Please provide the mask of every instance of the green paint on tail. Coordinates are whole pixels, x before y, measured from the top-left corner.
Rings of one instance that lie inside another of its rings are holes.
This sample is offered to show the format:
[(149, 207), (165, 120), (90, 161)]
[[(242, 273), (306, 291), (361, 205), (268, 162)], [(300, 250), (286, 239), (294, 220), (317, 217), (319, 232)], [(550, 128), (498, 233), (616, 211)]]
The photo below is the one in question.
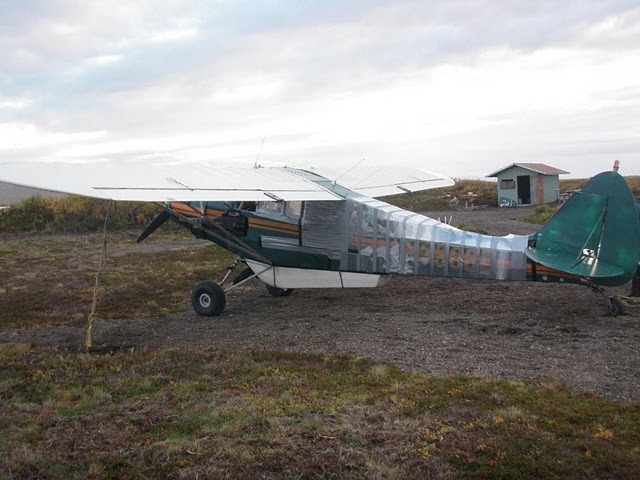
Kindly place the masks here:
[(640, 258), (640, 223), (634, 199), (628, 185), (622, 176), (616, 173), (604, 172), (592, 178), (580, 193), (574, 194), (567, 202), (538, 233), (534, 235), (535, 242), (526, 252), (528, 257), (535, 262), (550, 268), (592, 279), (597, 284), (607, 286), (621, 285), (629, 281), (635, 272)]

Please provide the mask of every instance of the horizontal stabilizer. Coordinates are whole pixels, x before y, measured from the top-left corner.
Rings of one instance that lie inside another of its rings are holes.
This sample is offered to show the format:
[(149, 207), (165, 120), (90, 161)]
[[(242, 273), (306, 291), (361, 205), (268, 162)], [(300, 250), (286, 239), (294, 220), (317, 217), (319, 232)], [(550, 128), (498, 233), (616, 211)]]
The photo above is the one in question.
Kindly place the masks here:
[(635, 272), (640, 258), (640, 224), (634, 199), (626, 182), (622, 176), (614, 172), (604, 172), (592, 178), (579, 193), (574, 194), (556, 214), (533, 236), (533, 241), (526, 252), (528, 258), (535, 263), (570, 274), (591, 279), (596, 283), (609, 286), (621, 285), (629, 281)]
[(624, 275), (624, 271), (620, 266), (608, 264), (588, 256), (578, 261), (572, 254), (561, 254), (553, 252), (541, 250), (527, 250), (527, 257), (535, 262), (550, 268), (583, 277), (596, 278), (600, 279), (617, 277)]

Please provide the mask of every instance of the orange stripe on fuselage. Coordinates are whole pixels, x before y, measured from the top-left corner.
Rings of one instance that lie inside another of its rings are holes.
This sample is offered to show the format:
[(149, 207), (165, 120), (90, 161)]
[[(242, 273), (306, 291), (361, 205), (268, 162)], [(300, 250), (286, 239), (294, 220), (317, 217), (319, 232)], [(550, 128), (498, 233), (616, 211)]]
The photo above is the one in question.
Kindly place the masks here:
[(223, 215), (224, 211), (212, 209), (207, 208), (205, 211), (205, 215), (207, 218), (212, 219), (220, 216)]
[(254, 218), (249, 218), (249, 226), (253, 228), (268, 230), (280, 233), (285, 233), (291, 235), (299, 235), (299, 229), (298, 225), (289, 224), (284, 222), (270, 221), (262, 219)]
[[(297, 225), (260, 218), (249, 217), (249, 226), (253, 228), (291, 235), (298, 236), (299, 234), (299, 226)], [(202, 215), (201, 210), (184, 203), (172, 203), (171, 208), (176, 212), (183, 215), (191, 217), (198, 217)], [(208, 208), (205, 211), (205, 217), (211, 219), (218, 217), (225, 213), (224, 211)]]
[[(560, 278), (579, 280), (581, 278), (580, 276), (557, 270), (550, 268), (540, 264), (536, 264), (536, 275), (545, 275)], [(527, 263), (527, 274), (533, 274), (533, 266), (531, 263)]]
[(186, 216), (201, 216), (201, 211), (190, 205), (182, 203), (171, 203), (171, 209), (177, 213)]
[[(202, 210), (191, 205), (184, 203), (171, 203), (170, 205), (171, 209), (177, 213), (181, 214), (185, 216), (194, 217), (200, 217), (202, 214)], [(225, 212), (223, 211), (209, 208), (205, 208), (205, 217), (210, 218), (215, 218), (223, 214)]]

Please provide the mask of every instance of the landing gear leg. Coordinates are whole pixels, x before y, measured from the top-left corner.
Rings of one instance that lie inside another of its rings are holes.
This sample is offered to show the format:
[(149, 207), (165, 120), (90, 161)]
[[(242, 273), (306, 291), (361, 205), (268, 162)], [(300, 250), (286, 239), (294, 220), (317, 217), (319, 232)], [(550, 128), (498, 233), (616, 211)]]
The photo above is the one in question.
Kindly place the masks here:
[[(203, 316), (219, 316), (222, 312), (226, 303), (226, 292), (238, 287), (274, 267), (268, 265), (261, 271), (255, 272), (248, 267), (235, 277), (229, 286), (224, 286), (227, 281), (240, 262), (245, 262), (239, 255), (227, 269), (225, 276), (219, 284), (209, 280), (201, 282), (192, 290), (192, 305), (197, 314)], [(283, 297), (288, 296), (293, 292), (293, 288), (281, 288), (265, 285), (269, 293), (275, 297)]]
[(241, 261), (241, 257), (236, 257), (236, 258), (232, 264), (227, 267), (227, 271), (225, 275), (220, 283), (220, 285), (224, 285), (232, 273), (237, 267), (239, 262)]
[(242, 257), (238, 256), (231, 265), (227, 267), (227, 271), (222, 280), (218, 283), (208, 280), (197, 283), (192, 292), (192, 305), (197, 314), (201, 316), (219, 316), (222, 312), (226, 304), (226, 292), (235, 288), (247, 282), (257, 275), (249, 268), (244, 270), (234, 278), (230, 286), (224, 287), (229, 278), (237, 267), (239, 263), (243, 262)]
[(226, 304), (226, 298), (225, 291), (222, 287), (238, 264), (242, 260), (238, 256), (233, 263), (228, 267), (225, 276), (219, 284), (210, 280), (206, 280), (199, 283), (195, 286), (192, 292), (192, 305), (197, 314), (201, 316), (219, 316), (222, 312)]
[[(247, 282), (251, 279), (258, 276), (251, 268), (247, 268), (240, 272), (233, 280), (230, 287), (226, 288), (225, 291), (228, 291)], [(267, 291), (274, 297), (285, 297), (291, 295), (295, 289), (289, 288), (281, 288), (275, 287), (265, 284)], [(228, 271), (220, 285), (223, 285), (230, 275), (233, 270), (237, 267), (238, 263), (242, 261), (242, 260), (239, 256), (229, 268), (228, 266)]]

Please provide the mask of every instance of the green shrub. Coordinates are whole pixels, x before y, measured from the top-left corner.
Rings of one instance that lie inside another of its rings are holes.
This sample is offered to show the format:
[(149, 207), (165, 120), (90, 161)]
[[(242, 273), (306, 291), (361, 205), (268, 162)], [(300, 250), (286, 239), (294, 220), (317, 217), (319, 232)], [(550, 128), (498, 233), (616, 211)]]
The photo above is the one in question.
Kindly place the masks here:
[(384, 201), (408, 210), (415, 211), (427, 211), (457, 208), (460, 204), (458, 197), (469, 192), (473, 192), (477, 197), (477, 204), (482, 205), (497, 206), (497, 186), (495, 182), (481, 180), (467, 179), (454, 179), (455, 185), (448, 187), (429, 190), (413, 193), (390, 196), (383, 199)]
[[(60, 198), (42, 197), (35, 196), (27, 199), (0, 212), (0, 231), (11, 232), (26, 232), (79, 233), (101, 231), (109, 208), (109, 201), (77, 196), (69, 196)], [(111, 207), (109, 230), (122, 230), (147, 225), (159, 211), (159, 207), (155, 204), (134, 202), (115, 202)]]
[(545, 204), (535, 207), (534, 212), (528, 215), (523, 217), (522, 220), (530, 223), (543, 224), (547, 222), (555, 213), (557, 209)]
[(31, 197), (26, 199), (16, 206), (3, 210), (0, 214), (0, 231), (5, 231), (10, 230), (22, 232), (27, 231), (40, 231), (45, 229), (47, 225), (53, 221), (53, 212), (46, 207), (45, 199), (38, 197)]

